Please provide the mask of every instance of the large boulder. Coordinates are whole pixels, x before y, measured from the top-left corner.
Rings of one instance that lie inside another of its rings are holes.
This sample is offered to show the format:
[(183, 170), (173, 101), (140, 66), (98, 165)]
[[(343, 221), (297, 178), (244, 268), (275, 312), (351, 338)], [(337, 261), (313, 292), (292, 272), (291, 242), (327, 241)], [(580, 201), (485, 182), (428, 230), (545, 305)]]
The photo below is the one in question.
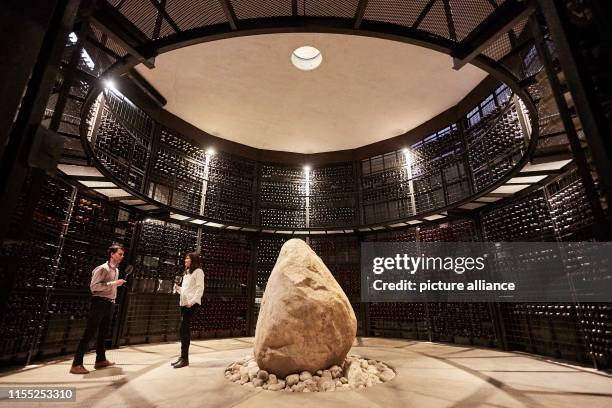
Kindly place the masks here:
[(280, 377), (304, 371), (311, 372), (342, 364), (355, 338), (357, 326), (355, 314), (347, 297), (324, 263), (304, 241), (299, 239), (291, 239), (284, 244), (268, 281), (262, 301), (255, 334), (254, 349), (256, 361), (259, 367)]

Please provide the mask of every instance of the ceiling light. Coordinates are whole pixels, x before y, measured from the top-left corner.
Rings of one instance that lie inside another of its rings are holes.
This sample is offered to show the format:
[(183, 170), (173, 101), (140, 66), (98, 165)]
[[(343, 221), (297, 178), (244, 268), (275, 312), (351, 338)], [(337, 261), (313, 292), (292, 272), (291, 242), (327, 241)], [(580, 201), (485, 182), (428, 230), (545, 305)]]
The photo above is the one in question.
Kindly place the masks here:
[(525, 184), (513, 184), (509, 185), (503, 185), (494, 190), (489, 193), (491, 194), (513, 194), (517, 192), (530, 186), (531, 185)]
[(156, 206), (151, 204), (147, 204), (149, 205), (144, 205), (136, 206), (139, 210), (146, 211), (158, 209), (159, 207)]
[(123, 203), (127, 205), (142, 205), (147, 203), (147, 202), (140, 199), (129, 199), (125, 200), (119, 200)]
[(546, 171), (551, 171), (560, 169), (572, 161), (571, 158), (567, 160), (563, 160), (543, 163), (535, 164), (527, 164), (521, 171), (521, 173), (527, 172)]
[(107, 181), (95, 181), (83, 180), (79, 180), (80, 183), (89, 188), (117, 188), (119, 187), (115, 184), (111, 182)]
[(436, 214), (426, 217), (424, 217), (425, 220), (432, 221), (443, 218), (445, 218), (445, 216), (441, 214)]
[(76, 177), (90, 177), (105, 178), (95, 167), (89, 166), (70, 165), (64, 164), (59, 164), (57, 168), (66, 174), (66, 175)]
[(314, 70), (321, 64), (322, 60), (322, 56), (321, 52), (317, 49), (311, 46), (303, 46), (294, 50), (291, 56), (291, 61), (295, 67), (301, 70), (305, 71)]
[(308, 165), (306, 165), (303, 167), (304, 171), (309, 172), (311, 169), (312, 168)]
[(548, 176), (545, 175), (541, 175), (537, 176), (531, 176), (517, 177), (511, 178), (508, 182), (508, 184), (515, 184), (532, 183), (536, 183), (542, 180)]
[(215, 155), (216, 152), (215, 151), (213, 148), (209, 148), (206, 150), (206, 154), (209, 155)]
[(469, 210), (476, 209), (485, 205), (486, 205), (486, 203), (472, 202), (468, 203), (467, 203), (459, 207), (460, 208)]
[(127, 197), (131, 197), (132, 195), (126, 191), (120, 188), (94, 188), (94, 192), (95, 191), (105, 196), (110, 198)]
[(482, 196), (484, 197), (480, 197), (474, 201), (481, 202), (489, 203), (493, 202), (498, 201), (502, 199), (502, 197), (492, 197)]

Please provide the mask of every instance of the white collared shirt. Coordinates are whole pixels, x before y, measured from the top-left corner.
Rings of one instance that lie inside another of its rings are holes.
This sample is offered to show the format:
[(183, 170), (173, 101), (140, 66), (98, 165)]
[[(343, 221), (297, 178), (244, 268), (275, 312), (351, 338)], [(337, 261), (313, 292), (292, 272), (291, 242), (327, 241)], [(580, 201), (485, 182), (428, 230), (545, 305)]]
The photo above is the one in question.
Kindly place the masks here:
[(205, 286), (204, 281), (204, 271), (200, 268), (198, 268), (190, 274), (184, 274), (181, 287), (179, 291), (180, 295), (180, 306), (185, 306), (189, 303), (194, 304), (201, 304), (201, 299), (203, 295)]
[(90, 284), (90, 291), (95, 296), (106, 298), (114, 301), (117, 294), (117, 288), (116, 281), (119, 275), (119, 270), (108, 261), (103, 264), (95, 268), (92, 274), (92, 278)]

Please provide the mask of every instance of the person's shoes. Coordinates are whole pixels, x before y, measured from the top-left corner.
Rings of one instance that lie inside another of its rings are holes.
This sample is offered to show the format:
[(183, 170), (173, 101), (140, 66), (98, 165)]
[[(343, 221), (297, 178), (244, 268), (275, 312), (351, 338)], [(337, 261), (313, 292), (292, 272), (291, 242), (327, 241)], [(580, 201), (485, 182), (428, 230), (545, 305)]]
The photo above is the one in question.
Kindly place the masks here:
[(188, 360), (182, 359), (180, 359), (180, 361), (172, 367), (177, 368), (181, 368), (189, 365), (189, 364)]
[(180, 358), (176, 358), (178, 359), (172, 362), (171, 363), (172, 367), (173, 366), (179, 363), (180, 361), (181, 363), (182, 358), (178, 357)]
[(94, 366), (95, 369), (99, 369), (115, 365), (115, 363), (108, 360), (102, 360), (104, 361), (96, 362)]
[(70, 370), (70, 373), (74, 374), (85, 375), (83, 374), (87, 374), (90, 372), (82, 365), (73, 365)]

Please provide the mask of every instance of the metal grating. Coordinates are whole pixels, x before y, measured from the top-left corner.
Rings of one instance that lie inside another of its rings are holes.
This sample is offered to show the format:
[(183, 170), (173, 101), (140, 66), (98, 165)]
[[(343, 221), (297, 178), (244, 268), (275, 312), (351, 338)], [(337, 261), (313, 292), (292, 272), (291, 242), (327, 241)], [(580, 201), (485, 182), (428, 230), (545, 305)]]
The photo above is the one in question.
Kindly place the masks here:
[(311, 0), (306, 2), (306, 15), (311, 16), (341, 17), (344, 18), (354, 18), (358, 4), (358, 0), (339, 0), (335, 1), (319, 0)]
[(225, 23), (227, 23), (224, 13), (219, 1), (213, 0), (197, 0), (193, 1), (185, 0), (167, 0), (166, 5), (166, 10), (179, 27), (183, 31), (199, 27)]
[(429, 0), (417, 0), (413, 1), (397, 0), (369, 0), (364, 17), (365, 20), (379, 21), (408, 27), (412, 26)]
[(436, 0), (424, 19), (418, 28), (425, 31), (450, 39), (451, 37), (449, 33), (448, 25), (448, 21), (445, 13), (444, 6), (441, 0)]
[(82, 57), (79, 63), (79, 68), (83, 71), (91, 74), (96, 76), (100, 76), (116, 62), (115, 58), (114, 58), (105, 52), (93, 46), (90, 46), (85, 48), (88, 56), (90, 57), (94, 64), (93, 66), (87, 64)]
[(523, 32), (526, 26), (528, 21), (528, 17), (525, 17), (516, 24), (512, 29), (516, 37), (519, 38), (520, 36)]
[(232, 0), (231, 3), (234, 9), (237, 19), (241, 20), (277, 16), (290, 16), (292, 13), (291, 4), (291, 0)]
[(153, 35), (158, 12), (149, 0), (131, 0), (122, 3), (119, 8), (119, 11), (137, 27), (141, 31), (149, 38), (153, 40)]
[(155, 37), (157, 38), (161, 38), (169, 36), (175, 34), (176, 31), (169, 24), (166, 19), (162, 19), (161, 22), (159, 34)]
[(116, 41), (109, 37), (106, 37), (106, 43), (102, 45), (104, 45), (110, 49), (118, 55), (122, 57), (129, 53), (119, 44)]
[(92, 34), (91, 37), (95, 38), (98, 42), (102, 43), (102, 39), (103, 35), (102, 31), (94, 24), (90, 24), (91, 34)]
[(480, 0), (475, 2), (474, 1), (456, 0), (449, 0), (458, 41), (462, 40), (489, 15), (495, 10), (489, 1), (484, 1)]
[(496, 61), (500, 60), (504, 56), (512, 50), (512, 46), (509, 37), (508, 33), (504, 33), (504, 34), (498, 37), (483, 53), (483, 54)]

